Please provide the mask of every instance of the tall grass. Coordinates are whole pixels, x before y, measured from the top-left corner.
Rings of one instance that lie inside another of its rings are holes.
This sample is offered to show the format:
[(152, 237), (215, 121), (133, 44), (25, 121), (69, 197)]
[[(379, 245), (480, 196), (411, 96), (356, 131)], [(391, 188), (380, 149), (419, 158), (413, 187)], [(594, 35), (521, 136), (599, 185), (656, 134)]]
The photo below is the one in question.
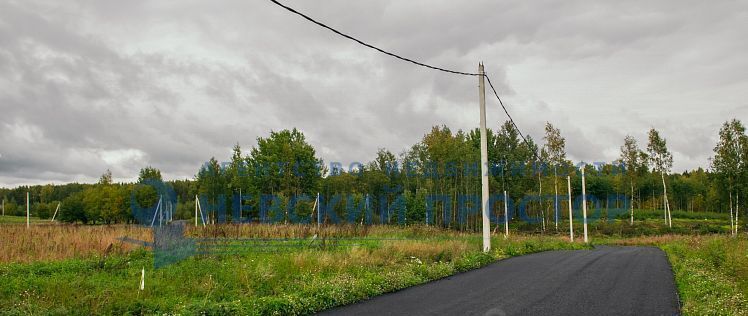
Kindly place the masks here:
[[(0, 314), (197, 314), (212, 315), (235, 314), (290, 315), (307, 314), (451, 275), (458, 272), (480, 267), (501, 258), (552, 249), (578, 249), (586, 247), (580, 243), (572, 244), (559, 237), (527, 237), (515, 236), (509, 240), (494, 237), (492, 253), (485, 254), (481, 250), (479, 235), (451, 238), (452, 232), (425, 228), (420, 234), (427, 234), (428, 238), (384, 240), (372, 246), (325, 250), (310, 248), (286, 252), (249, 254), (226, 256), (196, 256), (158, 270), (152, 269), (153, 257), (148, 251), (136, 250), (128, 254), (108, 257), (104, 259), (71, 259), (54, 262), (27, 264), (0, 264), (0, 306), (6, 307)], [(380, 230), (383, 235), (405, 233), (404, 229), (371, 227), (367, 237), (378, 237), (371, 230)], [(141, 267), (146, 267), (146, 290), (141, 292), (138, 288)], [(265, 227), (255, 227), (261, 231), (270, 234)]]
[[(116, 238), (127, 236), (134, 239), (150, 241), (152, 237), (149, 229), (138, 226), (119, 225), (105, 226), (94, 226), (63, 224), (33, 223), (30, 229), (20, 224), (0, 224), (0, 262), (24, 262), (57, 260), (128, 253), (139, 246), (125, 243)], [(315, 236), (320, 240), (342, 238), (397, 238), (420, 239), (435, 238), (439, 239), (472, 238), (478, 236), (473, 233), (442, 229), (437, 227), (418, 225), (405, 227), (392, 225), (325, 225), (321, 226), (297, 224), (224, 224), (199, 227), (187, 225), (185, 233), (187, 237), (227, 239), (236, 238), (270, 239), (309, 239)], [(590, 224), (590, 233), (593, 239), (608, 236), (622, 237), (655, 236), (674, 234), (702, 234), (725, 233), (729, 230), (729, 222), (718, 220), (675, 219), (673, 229), (666, 226), (663, 221), (653, 219), (637, 220), (632, 226), (626, 220), (600, 221)], [(547, 235), (562, 237), (568, 233), (566, 222), (559, 223), (559, 232), (551, 229), (544, 232), (539, 231), (537, 225), (531, 225), (521, 222), (511, 223), (512, 233)], [(582, 226), (580, 221), (575, 221), (575, 234), (581, 237)]]
[(417, 225), (413, 226), (377, 225), (356, 225), (352, 224), (336, 225), (325, 225), (321, 226), (300, 224), (222, 224), (203, 227), (188, 226), (186, 234), (189, 236), (219, 238), (308, 238), (316, 235), (319, 238), (351, 238), (372, 236), (385, 237), (418, 238), (441, 237), (439, 238), (466, 236), (474, 236), (474, 233), (447, 230), (432, 226)]
[(713, 236), (704, 238), (684, 237), (680, 240), (666, 243), (661, 247), (666, 251), (673, 266), (680, 295), (683, 302), (683, 312), (687, 315), (748, 315), (748, 239), (744, 236), (737, 238), (721, 236)]
[[(25, 262), (59, 260), (73, 258), (100, 257), (106, 255), (123, 254), (140, 247), (117, 239), (123, 237), (146, 241), (153, 241), (150, 229), (135, 225), (122, 225), (100, 226), (45, 223), (37, 223), (27, 229), (25, 225), (0, 225), (0, 262)], [(321, 240), (332, 238), (364, 238), (369, 237), (384, 238), (388, 237), (405, 238), (448, 238), (476, 236), (473, 234), (424, 226), (403, 227), (378, 225), (374, 226), (348, 225), (334, 225), (318, 227), (315, 225), (285, 224), (223, 224), (204, 227), (188, 226), (185, 233), (187, 237), (216, 238), (254, 238), (258, 239), (269, 238), (280, 238), (297, 239), (310, 238), (315, 235)]]
[[(151, 240), (151, 230), (138, 226), (96, 226), (37, 224), (26, 230), (25, 225), (1, 225), (0, 232), (0, 305), (9, 307), (0, 313), (37, 314), (146, 314), (161, 313), (206, 314), (306, 314), (479, 267), (498, 259), (552, 249), (581, 249), (589, 247), (579, 242), (570, 244), (563, 234), (513, 234), (509, 240), (494, 236), (492, 253), (484, 255), (480, 250), (481, 235), (436, 228), (431, 226), (369, 226), (349, 225), (329, 226), (268, 224), (220, 225), (205, 227), (186, 227), (189, 237), (225, 239), (240, 238), (265, 239), (277, 238), (300, 239), (353, 238), (360, 241), (340, 248), (302, 247), (280, 252), (196, 256), (154, 271), (152, 254), (136, 246), (120, 242), (117, 238), (127, 236), (134, 239)], [(621, 245), (656, 245), (666, 251), (673, 267), (685, 315), (744, 315), (748, 309), (748, 238), (722, 235), (693, 236), (674, 234), (651, 220), (645, 220), (620, 234), (629, 224), (621, 222), (597, 223), (592, 230), (594, 243), (611, 243)], [(138, 292), (139, 274), (142, 267), (147, 269), (146, 291)], [(620, 237), (636, 233), (643, 233), (630, 239)]]
[(138, 247), (116, 239), (125, 236), (141, 240), (151, 240), (151, 235), (148, 230), (137, 226), (128, 225), (96, 226), (51, 224), (36, 224), (27, 229), (25, 225), (0, 225), (0, 262), (26, 262), (58, 260), (72, 258), (87, 258), (97, 256), (124, 254)]

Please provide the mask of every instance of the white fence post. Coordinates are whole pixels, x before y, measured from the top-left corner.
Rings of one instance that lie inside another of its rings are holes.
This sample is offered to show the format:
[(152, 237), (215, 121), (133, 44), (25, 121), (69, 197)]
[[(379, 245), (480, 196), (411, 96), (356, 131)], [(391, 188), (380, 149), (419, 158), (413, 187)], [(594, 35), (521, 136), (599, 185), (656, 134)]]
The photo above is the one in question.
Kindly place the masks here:
[(573, 242), (574, 241), (573, 220), (573, 213), (572, 200), (570, 180), (570, 176), (567, 176), (568, 201), (569, 213), (569, 221), (570, 237), (570, 241)]

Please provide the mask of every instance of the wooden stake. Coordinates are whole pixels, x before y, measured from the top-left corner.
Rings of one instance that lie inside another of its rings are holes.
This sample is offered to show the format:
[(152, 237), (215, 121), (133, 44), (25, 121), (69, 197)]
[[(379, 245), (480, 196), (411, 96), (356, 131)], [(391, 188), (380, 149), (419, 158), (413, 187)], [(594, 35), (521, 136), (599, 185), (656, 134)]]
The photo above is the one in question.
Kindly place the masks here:
[(143, 266), (141, 273), (141, 277), (140, 288), (139, 286), (140, 291), (143, 291), (144, 289), (144, 283), (145, 273), (144, 268)]

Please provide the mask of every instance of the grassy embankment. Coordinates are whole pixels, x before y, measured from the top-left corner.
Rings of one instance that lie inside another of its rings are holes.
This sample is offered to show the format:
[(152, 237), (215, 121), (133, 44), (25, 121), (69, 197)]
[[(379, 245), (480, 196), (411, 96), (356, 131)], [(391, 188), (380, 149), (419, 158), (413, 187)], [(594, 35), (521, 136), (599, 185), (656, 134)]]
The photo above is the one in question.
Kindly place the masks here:
[[(500, 237), (493, 240), (494, 250), (488, 254), (481, 253), (479, 236), (422, 227), (403, 228), (387, 227), (356, 228), (352, 227), (331, 227), (320, 231), (317, 239), (348, 237), (365, 238), (356, 242), (359, 246), (341, 247), (308, 247), (267, 253), (253, 252), (240, 255), (198, 256), (154, 271), (152, 253), (142, 250), (126, 251), (124, 246), (104, 246), (108, 237), (96, 236), (91, 227), (63, 228), (51, 226), (32, 228), (36, 234), (45, 236), (43, 230), (79, 230), (75, 237), (79, 246), (104, 247), (111, 249), (105, 256), (92, 252), (66, 253), (74, 258), (58, 260), (60, 256), (44, 254), (36, 249), (36, 255), (49, 259), (41, 262), (0, 264), (0, 305), (6, 307), (0, 314), (151, 314), (155, 313), (212, 314), (305, 314), (348, 303), (480, 267), (501, 258), (552, 249), (583, 249), (586, 245), (572, 244), (559, 237), (529, 237), (517, 236), (507, 241)], [(287, 226), (243, 225), (194, 230), (187, 233), (207, 237), (290, 237), (311, 239), (316, 230), (309, 226)], [(25, 244), (41, 249), (56, 243), (45, 237)], [(139, 291), (140, 271), (144, 266), (146, 270), (145, 291)], [(111, 228), (126, 233), (139, 233), (126, 226)], [(16, 261), (30, 261), (28, 256), (20, 255)], [(25, 227), (9, 234), (16, 235), (25, 233)], [(374, 240), (377, 238), (403, 238), (407, 240)], [(50, 247), (50, 253), (60, 248)], [(105, 236), (116, 236), (111, 231)], [(52, 237), (59, 242), (66, 240)], [(2, 238), (10, 238), (6, 232)]]
[[(332, 226), (319, 231), (314, 226), (230, 225), (188, 230), (188, 235), (195, 237), (230, 238), (287, 238), (312, 240), (311, 235), (318, 234), (313, 247), (293, 248), (271, 253), (256, 252), (226, 256), (199, 256), (154, 271), (152, 253), (115, 240), (122, 235), (149, 241), (149, 230), (130, 226), (97, 226), (37, 225), (28, 230), (22, 225), (3, 225), (0, 229), (0, 305), (6, 307), (1, 314), (176, 313), (196, 313), (303, 314), (351, 302), (482, 266), (501, 258), (552, 249), (585, 248), (580, 243), (570, 244), (562, 235), (514, 234), (509, 241), (494, 237), (494, 251), (487, 255), (480, 253), (479, 236), (423, 227), (382, 227)], [(736, 238), (712, 234), (726, 231), (729, 224), (721, 214), (673, 214), (674, 229), (667, 228), (657, 212), (640, 212), (634, 226), (623, 220), (593, 223), (590, 228), (593, 244), (654, 245), (664, 249), (672, 263), (684, 313), (688, 315), (744, 315), (748, 309), (748, 242), (745, 236)], [(323, 247), (321, 241), (337, 238), (364, 238), (351, 247)], [(146, 290), (138, 291), (141, 267), (146, 267)], [(391, 238), (408, 240), (374, 240), (378, 238)], [(512, 230), (523, 229), (521, 225), (513, 225)], [(581, 233), (581, 226), (576, 226), (577, 236)]]

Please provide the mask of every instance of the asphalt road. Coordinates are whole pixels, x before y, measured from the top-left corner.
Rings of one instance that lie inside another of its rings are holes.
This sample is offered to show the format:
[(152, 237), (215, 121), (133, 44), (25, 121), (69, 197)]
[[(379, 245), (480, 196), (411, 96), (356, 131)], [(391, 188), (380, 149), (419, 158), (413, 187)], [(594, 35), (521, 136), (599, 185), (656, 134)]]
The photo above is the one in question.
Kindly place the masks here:
[(366, 301), (326, 311), (321, 315), (680, 315), (679, 303), (671, 267), (664, 252), (654, 247), (598, 247), (593, 250), (563, 251), (551, 251), (506, 259), (483, 268), (463, 273), (432, 282), (376, 297)]

